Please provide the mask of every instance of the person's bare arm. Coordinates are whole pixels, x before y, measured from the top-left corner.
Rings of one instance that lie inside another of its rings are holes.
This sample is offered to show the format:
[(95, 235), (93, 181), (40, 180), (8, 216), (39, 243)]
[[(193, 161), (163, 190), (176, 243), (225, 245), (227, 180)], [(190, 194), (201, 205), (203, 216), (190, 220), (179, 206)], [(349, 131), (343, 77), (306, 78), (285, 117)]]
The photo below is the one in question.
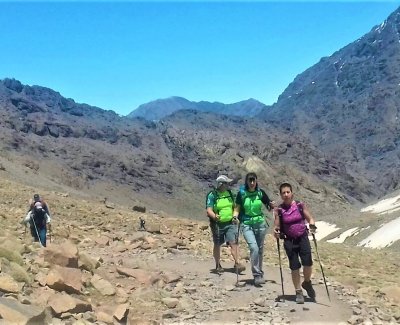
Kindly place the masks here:
[(216, 221), (220, 220), (219, 219), (219, 215), (214, 212), (212, 207), (207, 207), (206, 212), (207, 210), (207, 216)]
[(310, 228), (311, 233), (312, 232), (315, 232), (316, 228), (315, 223), (315, 221), (308, 208), (304, 203), (303, 206), (303, 213), (304, 217), (308, 223)]

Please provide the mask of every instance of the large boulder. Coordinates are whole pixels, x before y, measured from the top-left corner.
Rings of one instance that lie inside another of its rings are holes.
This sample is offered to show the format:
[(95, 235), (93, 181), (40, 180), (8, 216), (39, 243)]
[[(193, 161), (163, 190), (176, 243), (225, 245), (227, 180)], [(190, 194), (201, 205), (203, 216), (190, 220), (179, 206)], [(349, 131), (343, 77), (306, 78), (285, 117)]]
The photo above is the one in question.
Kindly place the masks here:
[(111, 296), (115, 295), (116, 291), (114, 286), (108, 281), (104, 279), (97, 274), (95, 274), (92, 278), (90, 282), (94, 288), (98, 291), (104, 296)]
[(100, 260), (99, 258), (94, 258), (88, 254), (83, 252), (81, 253), (79, 253), (79, 259), (78, 264), (80, 269), (90, 271), (88, 272), (92, 272), (96, 269), (101, 265)]
[(13, 299), (6, 298), (0, 297), (0, 314), (2, 319), (8, 324), (28, 325), (39, 324), (45, 324), (45, 308), (33, 305), (26, 305), (19, 302)]
[(10, 275), (6, 274), (1, 274), (0, 277), (0, 290), (1, 292), (12, 293), (17, 293), (21, 291), (22, 286), (11, 277)]
[(91, 304), (82, 300), (73, 297), (69, 295), (57, 293), (49, 297), (48, 303), (55, 315), (59, 316), (63, 313), (82, 313), (93, 310)]
[(44, 252), (44, 260), (49, 263), (71, 268), (78, 268), (78, 250), (76, 245), (69, 241), (66, 241), (58, 245), (54, 244), (47, 247)]
[(67, 293), (75, 293), (80, 294), (82, 289), (82, 275), (79, 269), (63, 267), (55, 265), (49, 272), (46, 278), (46, 282), (47, 286), (57, 291), (64, 291)]

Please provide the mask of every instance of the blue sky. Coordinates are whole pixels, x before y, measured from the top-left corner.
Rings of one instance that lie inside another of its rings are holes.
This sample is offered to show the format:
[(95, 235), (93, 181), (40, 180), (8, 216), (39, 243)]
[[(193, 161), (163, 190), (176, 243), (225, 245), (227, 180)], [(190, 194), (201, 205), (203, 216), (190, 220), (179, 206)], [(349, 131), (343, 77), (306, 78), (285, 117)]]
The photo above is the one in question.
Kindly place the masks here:
[(0, 79), (7, 77), (18, 79), (25, 84), (49, 87), (78, 102), (113, 110), (122, 115), (128, 114), (139, 105), (152, 100), (174, 96), (181, 96), (194, 101), (204, 100), (231, 103), (254, 97), (266, 104), (272, 104), (295, 77), (309, 67), (360, 37), (382, 22), (400, 5), (400, 1), (382, 2), (339, 2), (317, 1), (307, 2), (219, 1), (134, 2), (122, 1), (117, 3), (104, 1), (70, 2), (5, 2), (0, 0)]

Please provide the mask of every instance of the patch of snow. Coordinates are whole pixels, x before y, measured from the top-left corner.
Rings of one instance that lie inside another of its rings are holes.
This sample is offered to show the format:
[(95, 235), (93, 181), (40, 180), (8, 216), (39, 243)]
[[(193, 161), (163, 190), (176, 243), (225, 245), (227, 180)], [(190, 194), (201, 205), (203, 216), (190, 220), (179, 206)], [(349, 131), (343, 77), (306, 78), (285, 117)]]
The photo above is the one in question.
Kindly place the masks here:
[(393, 220), (384, 225), (358, 244), (358, 246), (361, 246), (373, 248), (382, 248), (387, 247), (391, 245), (398, 240), (400, 240), (400, 217)]
[(318, 221), (316, 222), (317, 230), (315, 236), (317, 240), (320, 240), (324, 238), (330, 234), (340, 229), (336, 225), (323, 221)]
[(362, 209), (361, 208), (361, 212), (369, 212), (382, 214), (383, 213), (390, 213), (396, 211), (400, 209), (400, 195), (394, 197), (386, 199), (380, 201), (375, 204), (368, 206)]
[(338, 236), (330, 240), (327, 240), (327, 242), (334, 243), (342, 243), (344, 242), (346, 238), (350, 237), (360, 232), (359, 228), (357, 227), (349, 229), (342, 233)]

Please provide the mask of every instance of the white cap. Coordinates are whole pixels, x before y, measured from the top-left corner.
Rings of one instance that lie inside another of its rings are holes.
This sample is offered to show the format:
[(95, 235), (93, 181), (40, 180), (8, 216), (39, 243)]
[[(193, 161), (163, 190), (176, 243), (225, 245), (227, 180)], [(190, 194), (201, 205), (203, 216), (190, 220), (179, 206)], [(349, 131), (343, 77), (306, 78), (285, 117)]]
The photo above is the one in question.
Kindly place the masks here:
[(225, 175), (220, 175), (216, 180), (216, 182), (221, 183), (229, 183), (233, 181), (233, 180), (229, 178)]
[(36, 209), (42, 209), (43, 208), (41, 202), (36, 202), (34, 206), (35, 206)]

